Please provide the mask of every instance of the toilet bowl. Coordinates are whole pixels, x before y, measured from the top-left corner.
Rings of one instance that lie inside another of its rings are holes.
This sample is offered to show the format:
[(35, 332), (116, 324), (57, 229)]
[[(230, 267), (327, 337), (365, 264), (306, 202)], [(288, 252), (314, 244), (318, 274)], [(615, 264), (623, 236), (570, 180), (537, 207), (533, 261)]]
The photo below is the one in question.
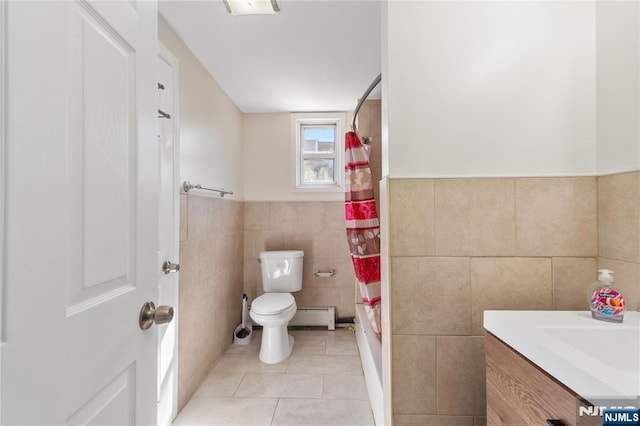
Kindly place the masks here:
[(262, 362), (270, 364), (277, 363), (289, 357), (290, 356), (294, 341), (293, 337), (288, 335), (287, 326), (297, 311), (297, 306), (293, 297), (290, 293), (266, 293), (254, 300), (250, 312), (250, 316), (255, 322), (263, 327), (261, 345), (259, 354), (259, 358)]
[(249, 314), (254, 322), (263, 327), (259, 358), (262, 362), (270, 364), (281, 362), (291, 354), (294, 342), (293, 337), (288, 335), (287, 328), (289, 322), (294, 316), (297, 310), (297, 305), (291, 293), (302, 289), (302, 263), (304, 252), (295, 250), (271, 251), (260, 252), (259, 259), (261, 266), (261, 271), (264, 294), (253, 300)]

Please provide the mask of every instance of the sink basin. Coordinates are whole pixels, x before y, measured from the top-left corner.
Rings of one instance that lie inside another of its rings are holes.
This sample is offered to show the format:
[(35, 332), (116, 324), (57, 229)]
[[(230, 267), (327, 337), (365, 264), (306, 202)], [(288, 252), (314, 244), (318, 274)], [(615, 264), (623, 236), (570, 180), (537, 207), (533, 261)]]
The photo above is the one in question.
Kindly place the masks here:
[(506, 343), (569, 388), (595, 405), (610, 405), (618, 402), (622, 404), (640, 406), (640, 312), (627, 312), (623, 323), (608, 323), (593, 319), (590, 312), (582, 311), (485, 311), (484, 321), (485, 329)]
[(563, 347), (568, 346), (577, 355), (590, 358), (594, 361), (600, 362), (604, 361), (605, 367), (619, 374), (640, 373), (640, 346), (639, 329), (630, 327), (611, 328), (587, 327), (540, 327), (541, 331), (556, 341), (556, 345)]

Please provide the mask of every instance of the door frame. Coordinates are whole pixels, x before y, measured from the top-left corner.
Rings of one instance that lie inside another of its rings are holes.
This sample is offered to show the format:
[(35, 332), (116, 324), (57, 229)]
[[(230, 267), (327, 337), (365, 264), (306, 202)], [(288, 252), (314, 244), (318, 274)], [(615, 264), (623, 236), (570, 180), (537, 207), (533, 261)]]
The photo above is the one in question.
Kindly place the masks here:
[[(173, 54), (163, 43), (158, 40), (158, 57), (170, 65), (173, 71), (172, 77), (173, 79), (171, 86), (173, 89), (173, 112), (171, 118), (173, 135), (173, 182), (175, 187), (173, 193), (174, 198), (173, 203), (174, 208), (173, 215), (174, 220), (173, 227), (173, 240), (174, 242), (170, 259), (174, 259), (179, 263), (180, 221), (180, 135), (179, 119), (180, 115), (179, 106), (179, 61)], [(178, 360), (179, 324), (180, 320), (179, 297), (179, 276), (178, 274), (176, 294), (177, 302), (174, 319), (175, 325), (175, 343), (173, 355), (173, 362), (171, 367), (174, 379), (172, 405), (173, 421), (177, 415), (178, 401), (178, 387), (179, 377)], [(160, 349), (160, 342), (158, 342), (158, 352)], [(167, 259), (160, 259), (161, 262)]]
[[(5, 332), (3, 320), (4, 316), (3, 310), (5, 289), (4, 268), (5, 238), (5, 191), (6, 179), (5, 175), (6, 171), (5, 163), (6, 135), (6, 105), (7, 101), (6, 84), (6, 51), (7, 35), (6, 12), (7, 1), (0, 1), (0, 346), (4, 343), (5, 337)], [(2, 373), (0, 369), (0, 378)], [(0, 350), (0, 358), (2, 353)]]
[[(6, 214), (5, 210), (6, 200), (6, 159), (5, 154), (6, 146), (7, 102), (7, 88), (6, 84), (7, 66), (6, 58), (7, 44), (7, 22), (6, 18), (7, 14), (7, 1), (0, 1), (0, 383), (2, 383), (2, 357), (4, 352), (2, 348), (5, 341), (5, 329), (4, 318), (5, 314), (4, 310), (6, 286), (5, 279), (5, 254), (6, 250), (5, 227)], [(0, 390), (0, 420), (2, 417), (3, 395)]]

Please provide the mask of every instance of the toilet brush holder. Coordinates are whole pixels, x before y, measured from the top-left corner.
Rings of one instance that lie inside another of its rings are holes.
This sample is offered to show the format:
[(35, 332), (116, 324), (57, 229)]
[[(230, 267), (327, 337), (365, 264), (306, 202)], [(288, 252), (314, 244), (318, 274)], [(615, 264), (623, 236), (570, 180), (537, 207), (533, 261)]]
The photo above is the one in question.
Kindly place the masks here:
[(243, 328), (243, 324), (239, 324), (235, 329), (234, 334), (234, 344), (241, 345), (245, 345), (250, 344), (252, 336), (252, 323), (247, 323)]

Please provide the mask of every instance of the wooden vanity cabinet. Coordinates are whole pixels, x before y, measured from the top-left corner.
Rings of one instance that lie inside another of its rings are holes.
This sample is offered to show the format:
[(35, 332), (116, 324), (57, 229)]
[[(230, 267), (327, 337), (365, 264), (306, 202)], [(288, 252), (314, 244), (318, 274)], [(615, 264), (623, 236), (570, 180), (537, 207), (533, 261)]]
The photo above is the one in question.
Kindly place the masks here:
[(556, 419), (568, 426), (583, 426), (600, 425), (600, 417), (578, 417), (578, 404), (584, 403), (577, 395), (506, 344), (488, 332), (486, 338), (486, 366), (487, 426), (518, 426), (535, 425), (546, 426), (549, 419)]

